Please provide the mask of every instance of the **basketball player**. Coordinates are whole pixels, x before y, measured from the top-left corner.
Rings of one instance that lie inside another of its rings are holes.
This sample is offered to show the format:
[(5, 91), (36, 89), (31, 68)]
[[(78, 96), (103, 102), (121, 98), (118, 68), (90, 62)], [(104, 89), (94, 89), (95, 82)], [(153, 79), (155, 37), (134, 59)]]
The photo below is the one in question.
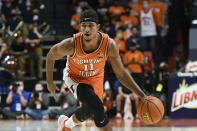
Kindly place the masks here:
[(76, 34), (72, 37), (68, 38), (53, 46), (50, 50), (47, 56), (46, 66), (47, 84), (48, 89), (53, 95), (55, 99), (57, 86), (53, 82), (53, 76), (54, 62), (62, 57), (67, 56), (67, 64), (65, 69), (63, 78), (66, 84), (70, 90), (78, 99), (81, 103), (81, 107), (69, 119), (66, 115), (61, 115), (58, 120), (58, 131), (70, 131), (75, 126), (89, 118), (93, 118), (94, 121), (97, 127), (104, 131), (108, 131), (112, 130), (110, 126), (108, 126), (108, 119), (104, 113), (104, 108), (102, 102), (103, 88), (104, 68), (106, 60), (109, 59), (115, 73), (120, 82), (128, 88), (137, 94), (140, 98), (145, 97), (145, 95), (135, 82), (128, 72), (127, 73), (121, 61), (119, 54), (118, 48), (113, 40), (106, 34), (99, 32), (100, 24), (98, 24), (98, 18), (97, 14), (94, 10), (90, 9), (85, 11), (81, 14), (80, 21), (80, 28), (81, 32)]

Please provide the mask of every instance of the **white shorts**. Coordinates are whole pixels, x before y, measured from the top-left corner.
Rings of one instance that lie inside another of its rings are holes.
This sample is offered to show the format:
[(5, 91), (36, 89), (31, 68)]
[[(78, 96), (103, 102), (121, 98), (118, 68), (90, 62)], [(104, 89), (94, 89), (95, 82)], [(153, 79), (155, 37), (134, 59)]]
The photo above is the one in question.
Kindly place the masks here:
[(77, 100), (77, 87), (79, 83), (77, 83), (74, 81), (69, 77), (68, 78), (68, 73), (66, 69), (66, 67), (63, 71), (63, 77), (64, 83), (69, 89), (71, 93), (73, 93), (74, 96)]

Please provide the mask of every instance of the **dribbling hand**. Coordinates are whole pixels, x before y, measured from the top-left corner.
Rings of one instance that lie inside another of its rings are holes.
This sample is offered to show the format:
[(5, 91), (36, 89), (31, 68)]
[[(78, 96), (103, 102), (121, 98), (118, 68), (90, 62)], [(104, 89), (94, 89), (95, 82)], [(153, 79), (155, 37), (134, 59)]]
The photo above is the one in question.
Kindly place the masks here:
[(59, 89), (54, 83), (48, 84), (47, 82), (47, 87), (50, 93), (53, 95), (54, 99), (56, 99), (56, 90), (60, 90)]

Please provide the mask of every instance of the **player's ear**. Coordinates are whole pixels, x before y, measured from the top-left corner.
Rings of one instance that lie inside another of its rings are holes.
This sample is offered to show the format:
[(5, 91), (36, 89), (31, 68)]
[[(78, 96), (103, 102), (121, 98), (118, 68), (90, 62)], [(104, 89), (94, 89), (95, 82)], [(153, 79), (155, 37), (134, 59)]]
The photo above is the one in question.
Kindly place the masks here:
[(100, 24), (97, 24), (97, 30), (101, 29), (100, 28)]

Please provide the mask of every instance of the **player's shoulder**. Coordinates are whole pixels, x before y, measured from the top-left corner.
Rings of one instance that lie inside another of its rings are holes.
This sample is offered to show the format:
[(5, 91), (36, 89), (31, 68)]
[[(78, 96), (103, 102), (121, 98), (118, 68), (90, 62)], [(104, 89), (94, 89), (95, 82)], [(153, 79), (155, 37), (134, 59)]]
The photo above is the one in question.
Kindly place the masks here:
[(74, 49), (74, 37), (70, 37), (68, 38), (67, 38), (58, 43), (61, 47), (70, 48), (72, 48), (73, 47)]
[(119, 52), (119, 50), (116, 43), (115, 42), (112, 38), (109, 38), (108, 49), (108, 56), (114, 55)]
[(109, 43), (108, 48), (110, 49), (111, 48), (115, 48), (117, 46), (115, 40), (111, 38), (109, 38)]

